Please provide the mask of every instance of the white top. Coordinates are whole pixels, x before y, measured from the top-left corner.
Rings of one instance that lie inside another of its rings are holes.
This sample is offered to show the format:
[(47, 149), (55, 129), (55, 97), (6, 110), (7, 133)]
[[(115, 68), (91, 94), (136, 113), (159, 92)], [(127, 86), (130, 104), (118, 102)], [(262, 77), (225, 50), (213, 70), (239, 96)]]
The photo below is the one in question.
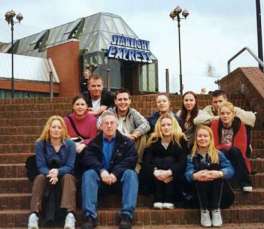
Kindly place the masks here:
[(92, 100), (92, 103), (93, 111), (96, 112), (100, 109), (100, 106), (101, 98), (100, 98), (96, 100)]

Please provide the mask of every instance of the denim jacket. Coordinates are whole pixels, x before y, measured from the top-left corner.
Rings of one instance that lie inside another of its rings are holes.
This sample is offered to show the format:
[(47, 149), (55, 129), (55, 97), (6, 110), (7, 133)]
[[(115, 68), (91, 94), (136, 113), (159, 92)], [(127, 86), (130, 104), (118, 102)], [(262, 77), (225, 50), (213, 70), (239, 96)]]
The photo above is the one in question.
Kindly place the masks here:
[(47, 141), (45, 142), (41, 140), (42, 141), (37, 141), (35, 144), (35, 151), (37, 168), (41, 174), (47, 175), (52, 166), (54, 168), (58, 168), (59, 174), (57, 175), (62, 176), (68, 173), (73, 173), (74, 166), (75, 162), (76, 152), (75, 147), (75, 143), (71, 140), (69, 139), (64, 141), (59, 151), (60, 152), (55, 152), (54, 147)]
[(204, 159), (202, 159), (202, 156), (198, 154), (193, 157), (191, 156), (193, 155), (188, 155), (187, 160), (187, 164), (185, 172), (185, 176), (189, 183), (193, 181), (193, 173), (204, 169), (213, 170), (217, 170), (222, 171), (224, 175), (224, 179), (229, 179), (234, 175), (234, 171), (233, 167), (230, 162), (225, 156), (224, 153), (223, 153), (219, 151), (219, 164), (213, 164), (207, 154), (204, 161)]

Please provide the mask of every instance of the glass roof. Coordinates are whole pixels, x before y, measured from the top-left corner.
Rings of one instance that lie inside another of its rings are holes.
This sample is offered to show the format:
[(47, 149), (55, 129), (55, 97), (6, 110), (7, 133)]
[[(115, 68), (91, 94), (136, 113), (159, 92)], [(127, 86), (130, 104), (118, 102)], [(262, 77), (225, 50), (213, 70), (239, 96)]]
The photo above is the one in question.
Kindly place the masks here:
[[(47, 40), (43, 40), (44, 44), (45, 45), (41, 47), (49, 47), (59, 43), (67, 40), (71, 38), (70, 35), (76, 30), (80, 31), (76, 38), (80, 40), (80, 49), (87, 49), (87, 52), (90, 53), (100, 51), (107, 49), (112, 39), (112, 34), (122, 35), (134, 38), (139, 38), (128, 25), (120, 16), (110, 13), (101, 13), (103, 12), (82, 18), (81, 18), (63, 25), (61, 25), (21, 39), (20, 40), (16, 54), (30, 55), (40, 53), (35, 44), (43, 38), (47, 31), (49, 32)], [(41, 56), (45, 55), (45, 53), (40, 54), (36, 56)], [(80, 23), (83, 19), (85, 23)]]

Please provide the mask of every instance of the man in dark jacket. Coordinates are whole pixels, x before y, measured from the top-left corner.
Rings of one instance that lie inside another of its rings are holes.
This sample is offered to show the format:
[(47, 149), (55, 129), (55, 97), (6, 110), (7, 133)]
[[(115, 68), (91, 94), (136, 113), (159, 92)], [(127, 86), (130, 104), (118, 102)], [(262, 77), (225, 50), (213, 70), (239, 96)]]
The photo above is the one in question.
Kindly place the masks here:
[(108, 91), (103, 88), (103, 80), (101, 76), (96, 74), (92, 74), (89, 79), (88, 82), (88, 91), (83, 93), (83, 95), (85, 98), (89, 108), (89, 113), (98, 116), (103, 112), (110, 107), (114, 106), (114, 98), (111, 92)]
[(124, 136), (117, 131), (117, 119), (114, 113), (106, 110), (101, 116), (101, 121), (100, 125), (102, 132), (95, 139), (90, 142), (85, 151), (82, 162), (83, 165), (86, 170), (83, 175), (82, 180), (82, 204), (85, 217), (85, 222), (82, 226), (82, 229), (91, 229), (96, 226), (97, 216), (96, 210), (98, 197), (98, 187), (102, 188), (111, 186), (112, 187), (118, 184), (122, 185), (122, 206), (120, 218), (120, 229), (130, 229), (132, 221), (133, 214), (136, 204), (138, 189), (138, 178), (135, 169), (137, 158), (137, 154), (134, 143), (128, 138)]

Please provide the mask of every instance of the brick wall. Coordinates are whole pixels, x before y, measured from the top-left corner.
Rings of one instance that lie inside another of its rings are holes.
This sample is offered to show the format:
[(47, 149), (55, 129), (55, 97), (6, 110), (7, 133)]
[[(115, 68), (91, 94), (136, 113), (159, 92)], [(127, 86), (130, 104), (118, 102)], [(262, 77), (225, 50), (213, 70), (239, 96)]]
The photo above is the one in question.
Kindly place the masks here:
[[(49, 82), (41, 82), (26, 80), (15, 80), (15, 89), (16, 91), (33, 92), (49, 93), (50, 89)], [(7, 79), (1, 79), (0, 82), (0, 88), (3, 89), (11, 89), (11, 80)], [(59, 92), (59, 84), (55, 83), (53, 85), (53, 89), (54, 93), (58, 94)]]
[(221, 88), (222, 89), (227, 92), (228, 96), (239, 95), (244, 97), (248, 104), (251, 110), (257, 112), (256, 129), (260, 129), (264, 127), (264, 73), (257, 68), (253, 67), (248, 67), (246, 68), (239, 68), (235, 70), (228, 75), (223, 78), (218, 82)]
[(52, 59), (55, 68), (57, 73), (60, 80), (60, 96), (74, 96), (79, 94), (80, 92), (79, 80), (80, 76), (79, 52), (79, 41), (77, 40), (71, 40), (61, 44), (48, 48), (47, 51), (47, 57)]

